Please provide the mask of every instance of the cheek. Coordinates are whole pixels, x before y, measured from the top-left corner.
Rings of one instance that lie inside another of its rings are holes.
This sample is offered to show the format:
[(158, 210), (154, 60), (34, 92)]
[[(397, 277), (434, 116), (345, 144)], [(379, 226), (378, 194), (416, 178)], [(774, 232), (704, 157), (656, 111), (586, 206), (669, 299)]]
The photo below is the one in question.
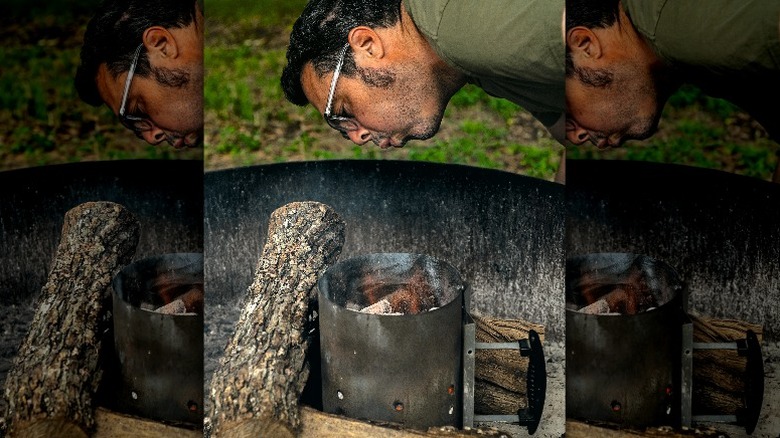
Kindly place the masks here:
[(192, 93), (187, 90), (178, 89), (177, 92), (166, 93), (158, 100), (155, 113), (150, 115), (155, 123), (162, 128), (175, 131), (186, 132), (195, 130), (200, 128), (203, 122), (202, 105), (202, 95), (199, 93)]
[(388, 131), (399, 125), (399, 120), (401, 117), (398, 106), (399, 102), (388, 98), (381, 93), (377, 93), (370, 99), (355, 103), (355, 117), (361, 125), (370, 130), (380, 131)]

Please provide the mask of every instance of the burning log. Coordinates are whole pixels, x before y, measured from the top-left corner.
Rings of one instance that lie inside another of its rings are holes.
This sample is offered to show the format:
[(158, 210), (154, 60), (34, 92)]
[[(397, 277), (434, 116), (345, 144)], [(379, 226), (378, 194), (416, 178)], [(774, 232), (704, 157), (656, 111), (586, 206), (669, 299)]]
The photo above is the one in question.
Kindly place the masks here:
[[(516, 414), (518, 410), (527, 407), (527, 400), (525, 376), (528, 368), (528, 358), (521, 357), (519, 351), (511, 350), (477, 350), (475, 358), (475, 414)], [(544, 326), (520, 320), (502, 319), (472, 315), (476, 326), (476, 342), (510, 342), (527, 339), (529, 330), (535, 330), (544, 340)]]
[[(381, 297), (377, 302), (358, 310), (365, 313), (384, 314), (413, 315), (434, 309), (438, 305), (435, 291), (421, 273), (416, 273), (407, 284), (386, 284), (371, 281), (369, 277), (361, 295), (368, 297)], [(388, 293), (388, 289), (393, 291)]]
[(155, 309), (156, 312), (166, 314), (176, 314), (191, 313), (202, 314), (203, 310), (203, 299), (204, 299), (202, 286), (193, 287), (188, 291), (166, 304)]
[(60, 239), (48, 278), (39, 295), (35, 315), (6, 381), (4, 394), (9, 403), (5, 416), (9, 437), (85, 437), (95, 426), (92, 397), (98, 387), (100, 376), (98, 364), (102, 330), (105, 317), (105, 305), (112, 278), (120, 268), (131, 261), (139, 239), (139, 224), (130, 212), (120, 205), (108, 202), (89, 202), (75, 207), (66, 213)]
[(603, 314), (612, 313), (626, 315), (634, 315), (652, 309), (666, 302), (670, 297), (665, 296), (665, 292), (656, 285), (650, 271), (643, 264), (643, 259), (638, 259), (627, 267), (626, 271), (621, 273), (595, 271), (579, 273), (571, 281), (567, 298), (568, 302), (581, 312), (592, 314)]
[(311, 315), (310, 303), (316, 298), (315, 286), (319, 277), (338, 257), (343, 246), (345, 225), (337, 213), (328, 206), (314, 202), (290, 203), (274, 211), (270, 219), (267, 239), (257, 264), (254, 281), (248, 289), (240, 319), (213, 378), (210, 393), (212, 404), (210, 416), (212, 436), (239, 437), (276, 436), (295, 436), (301, 425), (298, 407), (298, 400), (308, 379), (309, 369), (305, 360), (310, 341), (310, 327), (306, 325)]

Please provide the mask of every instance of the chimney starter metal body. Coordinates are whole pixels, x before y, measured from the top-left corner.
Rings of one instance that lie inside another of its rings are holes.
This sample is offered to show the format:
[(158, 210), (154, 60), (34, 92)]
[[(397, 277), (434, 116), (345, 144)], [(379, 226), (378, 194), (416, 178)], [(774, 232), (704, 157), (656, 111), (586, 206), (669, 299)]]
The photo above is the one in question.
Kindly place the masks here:
[[(462, 353), (463, 295), (467, 286), (454, 268), (445, 262), (425, 255), (398, 253), (384, 253), (360, 256), (343, 261), (330, 268), (319, 280), (319, 319), (321, 352), (323, 410), (327, 412), (365, 420), (394, 422), (412, 428), (424, 429), (429, 427), (451, 425), (460, 428), (462, 421)], [(420, 307), (419, 303), (433, 304), (433, 308), (415, 308), (412, 314), (372, 314), (359, 310), (391, 296), (400, 290), (413, 300), (411, 307)]]

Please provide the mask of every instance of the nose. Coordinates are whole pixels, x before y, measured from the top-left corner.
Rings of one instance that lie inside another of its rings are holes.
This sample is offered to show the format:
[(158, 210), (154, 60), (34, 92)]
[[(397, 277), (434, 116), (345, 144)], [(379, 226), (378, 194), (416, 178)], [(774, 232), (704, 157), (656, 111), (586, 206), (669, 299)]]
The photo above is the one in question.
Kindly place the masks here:
[(361, 126), (358, 129), (346, 132), (350, 140), (359, 145), (363, 145), (371, 140), (371, 133), (366, 129)]
[(589, 136), (588, 131), (571, 121), (567, 120), (566, 125), (566, 134), (567, 140), (576, 145), (580, 145), (584, 143), (588, 140)]
[(166, 139), (164, 131), (157, 126), (153, 126), (152, 129), (144, 131), (141, 134), (144, 140), (150, 144), (155, 145), (159, 144)]

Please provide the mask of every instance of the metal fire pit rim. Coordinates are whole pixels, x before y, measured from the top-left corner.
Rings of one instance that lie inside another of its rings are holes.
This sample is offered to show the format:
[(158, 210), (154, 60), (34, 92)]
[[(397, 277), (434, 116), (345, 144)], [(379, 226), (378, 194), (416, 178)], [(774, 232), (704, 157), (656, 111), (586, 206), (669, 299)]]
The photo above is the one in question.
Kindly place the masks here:
[[(306, 160), (272, 163), (255, 164), (248, 166), (242, 166), (241, 169), (252, 170), (291, 167), (300, 167), (326, 165), (337, 165), (341, 164), (350, 165), (356, 164), (369, 166), (374, 165), (380, 166), (384, 165), (393, 166), (399, 166), (439, 168), (462, 168), (474, 171), (492, 174), (500, 174), (508, 176), (512, 178), (518, 178), (536, 182), (542, 185), (547, 185), (556, 189), (562, 188), (560, 184), (549, 181), (543, 179), (520, 174), (500, 169), (488, 168), (466, 164), (458, 163), (446, 163), (417, 161), (394, 159), (333, 159), (331, 160)], [(204, 175), (215, 175), (235, 171), (239, 168), (225, 168), (223, 169), (213, 169), (204, 171)]]

